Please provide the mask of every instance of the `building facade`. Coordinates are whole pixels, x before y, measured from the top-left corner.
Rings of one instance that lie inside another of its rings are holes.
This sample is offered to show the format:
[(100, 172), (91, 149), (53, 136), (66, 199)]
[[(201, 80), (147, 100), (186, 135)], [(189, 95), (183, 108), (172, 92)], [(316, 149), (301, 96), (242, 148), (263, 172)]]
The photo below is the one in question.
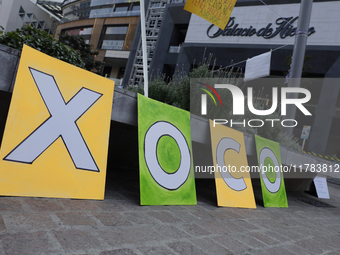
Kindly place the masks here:
[(127, 61), (129, 57), (131, 47), (138, 22), (140, 10), (139, 1), (119, 0), (65, 0), (62, 6), (63, 14), (63, 18), (55, 34), (56, 39), (63, 34), (75, 36), (81, 36), (90, 44), (99, 51), (99, 55), (96, 56), (96, 60), (104, 62), (105, 64), (102, 75), (112, 79), (119, 79), (123, 78)]
[(0, 26), (4, 27), (4, 32), (13, 31), (26, 25), (31, 25), (35, 27), (40, 30), (44, 30), (49, 33), (53, 34), (58, 24), (61, 17), (57, 14), (61, 9), (58, 3), (46, 1), (28, 0), (0, 0)]
[[(177, 65), (187, 73), (204, 58), (204, 53), (212, 55), (212, 63), (216, 58), (215, 68), (226, 67), (233, 61), (235, 67), (245, 68), (245, 63), (247, 59), (272, 50), (271, 67), (271, 77), (285, 77), (289, 70), (289, 60), (293, 52), (297, 27), (300, 5), (300, 0), (283, 1), (279, 0), (267, 1), (267, 7), (259, 1), (249, 0), (238, 0), (226, 28), (222, 30), (203, 19), (184, 10), (184, 3), (168, 3), (164, 9), (162, 23), (156, 38), (151, 38), (157, 42), (152, 50), (152, 57), (148, 56), (149, 74), (163, 73), (170, 77), (174, 74)], [(330, 1), (314, 0), (307, 43), (305, 64), (308, 77), (319, 78), (329, 77), (340, 78), (340, 35), (337, 23), (340, 10), (340, 1), (336, 0)], [(340, 136), (338, 131), (340, 127), (340, 107), (339, 92), (340, 84), (324, 84), (311, 88), (312, 99), (308, 107), (313, 116), (304, 118), (299, 117), (299, 124), (294, 130), (295, 137), (300, 137), (303, 125), (312, 126), (311, 134), (304, 149), (325, 155), (340, 154)], [(134, 62), (140, 58), (139, 51), (136, 42), (136, 53), (129, 61), (124, 79), (124, 85), (138, 85), (139, 77), (134, 74), (136, 69)], [(146, 19), (146, 27), (151, 20)], [(141, 37), (136, 34), (136, 41)]]

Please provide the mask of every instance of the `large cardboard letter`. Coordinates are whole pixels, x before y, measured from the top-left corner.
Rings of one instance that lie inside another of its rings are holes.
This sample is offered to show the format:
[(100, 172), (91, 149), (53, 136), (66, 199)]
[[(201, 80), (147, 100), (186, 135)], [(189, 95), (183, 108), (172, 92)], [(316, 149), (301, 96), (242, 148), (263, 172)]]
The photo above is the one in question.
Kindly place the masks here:
[(113, 96), (114, 82), (74, 66), (48, 56), (27, 46), (24, 46), (18, 71), (0, 153), (0, 195), (51, 197), (76, 198), (81, 199), (104, 199), (108, 141)]
[(210, 127), (213, 159), (213, 161), (215, 168), (215, 178), (217, 197), (218, 206), (249, 208), (256, 208), (252, 185), (251, 182), (246, 154), (244, 139), (243, 133), (222, 125), (215, 125), (211, 119), (210, 121)]
[(278, 143), (255, 135), (256, 148), (259, 168), (260, 174), (261, 186), (263, 198), (264, 206), (267, 207), (288, 207), (288, 205), (284, 182), (283, 175), (281, 168), (280, 148)]
[(190, 119), (189, 112), (149, 99), (138, 94), (138, 117), (139, 151), (140, 177), (140, 191), (141, 205), (188, 205), (197, 204), (191, 152)]

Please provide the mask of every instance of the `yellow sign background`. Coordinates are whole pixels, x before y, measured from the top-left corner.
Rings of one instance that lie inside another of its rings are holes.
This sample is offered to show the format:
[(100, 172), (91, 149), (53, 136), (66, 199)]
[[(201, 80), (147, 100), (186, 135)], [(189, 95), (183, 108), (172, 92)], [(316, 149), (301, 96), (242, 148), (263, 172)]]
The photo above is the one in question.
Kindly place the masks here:
[[(107, 158), (109, 134), (114, 86), (114, 82), (72, 65), (44, 54), (25, 45), (22, 53), (9, 111), (0, 153), (0, 195), (47, 197), (73, 198), (82, 199), (104, 199)], [(100, 98), (78, 119), (76, 123), (98, 167), (99, 172), (83, 170), (76, 168), (64, 143), (60, 137), (53, 143), (31, 164), (14, 162), (3, 160), (9, 153), (47, 119), (50, 115), (35, 83), (29, 68), (32, 68), (53, 76), (66, 103), (83, 87), (102, 94)]]
[(223, 30), (224, 30), (230, 18), (233, 9), (236, 3), (236, 0), (187, 0), (184, 9), (185, 10), (197, 15), (205, 19)]
[(216, 153), (216, 149), (219, 142), (224, 138), (231, 138), (238, 142), (241, 145), (239, 153), (233, 150), (229, 150), (225, 153), (224, 157), (224, 161), (226, 165), (236, 166), (237, 172), (229, 172), (235, 178), (239, 178), (243, 177), (247, 188), (241, 191), (237, 191), (232, 189), (228, 186), (219, 172), (215, 171), (215, 178), (217, 197), (218, 206), (232, 207), (249, 208), (256, 208), (256, 205), (250, 176), (249, 172), (240, 172), (241, 166), (248, 166), (245, 146), (243, 133), (227, 127), (218, 124), (214, 127), (213, 121), (209, 120), (210, 126), (211, 138), (213, 161), (214, 166), (217, 166)]

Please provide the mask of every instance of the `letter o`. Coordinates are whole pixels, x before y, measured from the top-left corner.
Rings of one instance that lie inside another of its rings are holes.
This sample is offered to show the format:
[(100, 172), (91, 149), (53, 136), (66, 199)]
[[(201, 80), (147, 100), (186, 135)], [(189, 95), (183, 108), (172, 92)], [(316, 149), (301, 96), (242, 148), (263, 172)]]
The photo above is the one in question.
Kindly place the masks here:
[[(276, 172), (276, 178), (274, 183), (268, 180), (267, 176), (263, 168), (263, 167), (261, 169), (261, 173), (262, 179), (268, 191), (272, 192), (270, 193), (275, 193), (279, 191), (281, 184), (281, 173), (280, 171)], [(266, 158), (270, 158), (272, 160), (274, 164), (274, 168), (278, 166), (280, 168), (279, 163), (274, 153), (271, 149), (265, 147), (265, 148), (262, 149), (259, 155), (259, 163), (261, 167), (265, 165), (265, 160)]]
[[(144, 141), (144, 155), (146, 164), (151, 175), (156, 182), (161, 186), (169, 190), (176, 190), (185, 183), (190, 173), (191, 165), (191, 161), (190, 150), (186, 140), (183, 134), (179, 129), (169, 122), (160, 121), (155, 123), (147, 130)], [(163, 170), (159, 163), (157, 156), (157, 146), (159, 141), (161, 137), (166, 135), (172, 137), (176, 142), (179, 148), (181, 156), (181, 160), (180, 165), (176, 172), (172, 173), (168, 173)]]
[[(261, 127), (265, 124), (264, 123), (261, 119), (250, 119), (248, 122), (248, 126), (253, 127)], [(254, 121), (258, 121), (262, 124), (257, 126), (253, 125), (253, 126), (249, 123)]]
[[(281, 121), (281, 125), (284, 127), (293, 127), (297, 126), (298, 122), (296, 120), (292, 119), (285, 119)], [(286, 125), (288, 126), (284, 125), (285, 120), (286, 121), (292, 121), (296, 124), (292, 126), (290, 126)]]
[[(221, 139), (216, 149), (216, 156), (217, 164), (221, 166), (226, 167), (225, 165), (224, 156), (226, 151), (230, 149), (231, 149), (239, 153), (240, 148), (240, 144), (231, 138), (225, 138)], [(243, 178), (244, 177), (242, 177), (238, 179), (234, 178), (228, 171), (224, 172), (220, 172), (226, 184), (232, 189), (237, 191), (241, 191), (247, 188), (247, 187)]]

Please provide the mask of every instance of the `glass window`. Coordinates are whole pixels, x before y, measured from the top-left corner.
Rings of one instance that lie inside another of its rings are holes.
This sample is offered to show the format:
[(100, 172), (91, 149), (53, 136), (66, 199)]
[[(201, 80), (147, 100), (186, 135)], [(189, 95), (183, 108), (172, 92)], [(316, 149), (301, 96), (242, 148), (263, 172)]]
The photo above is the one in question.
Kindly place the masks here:
[(27, 18), (28, 16), (29, 20), (32, 20), (33, 18), (33, 14), (31, 13), (27, 13)]
[(20, 13), (25, 13), (24, 9), (23, 9), (21, 5), (20, 8), (19, 13), (22, 14)]
[(135, 3), (134, 5), (133, 3), (132, 10), (135, 11), (139, 11), (140, 9), (140, 4), (139, 3)]
[(160, 7), (160, 3), (156, 2), (152, 2), (154, 3), (151, 3), (150, 7), (153, 8), (155, 8)]
[(103, 40), (102, 46), (101, 49), (110, 50), (121, 50), (123, 49), (124, 41), (125, 40)]
[(116, 4), (114, 11), (115, 12), (127, 12), (129, 7), (129, 5), (125, 4)]
[(93, 27), (92, 29), (92, 27), (88, 27), (86, 28), (82, 28), (70, 29), (63, 31), (64, 34), (69, 35), (91, 35)]
[(38, 23), (38, 27), (36, 28), (40, 29), (43, 29), (45, 24), (45, 23), (46, 22), (42, 21)]
[(106, 30), (106, 34), (126, 34), (128, 29), (128, 26), (114, 26), (112, 27), (107, 27)]

